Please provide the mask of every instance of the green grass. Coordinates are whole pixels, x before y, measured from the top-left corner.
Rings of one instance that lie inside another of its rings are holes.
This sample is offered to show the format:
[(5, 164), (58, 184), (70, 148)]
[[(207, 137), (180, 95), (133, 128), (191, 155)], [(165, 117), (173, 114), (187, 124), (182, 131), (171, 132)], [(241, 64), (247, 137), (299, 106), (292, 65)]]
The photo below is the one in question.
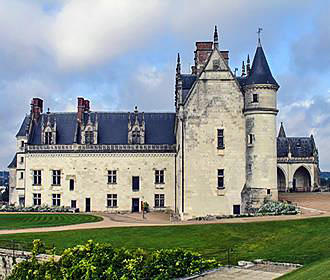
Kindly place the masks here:
[(285, 280), (311, 280), (309, 279), (317, 280), (330, 279), (330, 258), (328, 258), (323, 260), (312, 263), (298, 270), (281, 277), (281, 278), (278, 279)]
[(239, 224), (216, 224), (177, 226), (115, 228), (80, 230), (43, 233), (6, 235), (0, 235), (0, 248), (2, 239), (12, 239), (31, 242), (35, 239), (41, 239), (48, 246), (54, 244), (59, 252), (66, 248), (85, 243), (89, 238), (99, 242), (111, 242), (115, 247), (142, 248), (150, 250), (157, 248), (169, 248), (178, 247), (191, 248), (207, 256), (213, 256), (226, 259), (226, 254), (222, 249), (234, 248), (234, 252), (231, 256), (231, 261), (242, 260), (250, 260), (261, 258), (269, 260), (308, 264), (318, 260), (330, 257), (330, 218), (315, 218), (310, 219), (291, 221), (279, 221)]
[(85, 223), (92, 222), (96, 222), (102, 220), (102, 218), (97, 216), (80, 214), (41, 214), (0, 214), (0, 230), (9, 229), (18, 229), (29, 228), (44, 227), (61, 226), (75, 224)]

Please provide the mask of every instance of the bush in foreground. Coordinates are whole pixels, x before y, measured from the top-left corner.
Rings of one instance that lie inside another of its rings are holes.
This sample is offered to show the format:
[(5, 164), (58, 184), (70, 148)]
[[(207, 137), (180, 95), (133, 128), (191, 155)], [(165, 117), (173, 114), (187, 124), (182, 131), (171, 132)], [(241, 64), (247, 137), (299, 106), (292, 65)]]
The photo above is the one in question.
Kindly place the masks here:
[(294, 205), (284, 202), (268, 200), (265, 200), (263, 204), (259, 209), (258, 212), (259, 214), (268, 215), (294, 215), (300, 213), (300, 212), (299, 208)]
[(221, 265), (214, 259), (205, 259), (200, 254), (184, 249), (165, 249), (148, 252), (141, 249), (128, 250), (123, 248), (117, 249), (108, 244), (97, 243), (90, 240), (84, 245), (80, 245), (65, 250), (58, 261), (53, 258), (43, 262), (38, 261), (36, 257), (42, 247), (39, 241), (34, 241), (34, 246), (31, 259), (22, 262), (16, 265), (8, 280), (21, 279), (30, 279), (39, 280), (50, 279), (54, 280), (65, 279), (80, 279), (84, 280), (97, 279), (111, 279), (115, 280), (138, 279), (171, 279), (201, 273), (201, 272), (219, 267)]

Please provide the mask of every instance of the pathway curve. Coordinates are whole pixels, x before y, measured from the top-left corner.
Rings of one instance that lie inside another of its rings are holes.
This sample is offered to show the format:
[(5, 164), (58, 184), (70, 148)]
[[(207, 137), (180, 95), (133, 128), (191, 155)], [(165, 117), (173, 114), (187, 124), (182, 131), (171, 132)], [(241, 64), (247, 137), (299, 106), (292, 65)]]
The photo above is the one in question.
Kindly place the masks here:
[(71, 225), (52, 227), (45, 227), (24, 229), (8, 230), (0, 230), (0, 235), (20, 233), (47, 232), (87, 229), (95, 229), (117, 227), (155, 226), (193, 225), (198, 224), (213, 224), (217, 223), (221, 224), (228, 223), (245, 223), (271, 221), (296, 220), (300, 219), (320, 217), (330, 217), (330, 193), (304, 193), (300, 194), (280, 194), (280, 199), (288, 200), (302, 207), (302, 214), (298, 215), (274, 216), (251, 217), (247, 218), (235, 218), (210, 221), (190, 221), (170, 222), (169, 215), (162, 213), (148, 213), (143, 220), (141, 214), (132, 213), (128, 214), (119, 214), (97, 213), (93, 213), (103, 217), (103, 221), (97, 222)]

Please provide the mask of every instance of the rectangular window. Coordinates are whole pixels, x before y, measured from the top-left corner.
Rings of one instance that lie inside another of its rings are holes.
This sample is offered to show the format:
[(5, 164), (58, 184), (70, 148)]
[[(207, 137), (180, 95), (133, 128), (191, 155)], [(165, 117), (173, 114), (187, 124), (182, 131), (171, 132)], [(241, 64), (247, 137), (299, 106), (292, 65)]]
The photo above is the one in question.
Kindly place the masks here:
[(107, 194), (107, 207), (110, 208), (116, 208), (117, 206), (117, 194)]
[(22, 172), (20, 172), (20, 179), (22, 180), (24, 177), (24, 173)]
[(34, 193), (33, 196), (33, 205), (36, 206), (40, 206), (41, 204), (41, 194), (39, 193)]
[(52, 144), (52, 132), (45, 132), (45, 144), (48, 145)]
[(139, 176), (132, 176), (132, 190), (135, 191), (139, 191), (140, 185), (140, 183)]
[(258, 103), (258, 94), (254, 94), (253, 93), (252, 100), (253, 98), (252, 103)]
[(71, 200), (71, 208), (77, 208), (76, 205), (76, 200)]
[(59, 194), (52, 194), (52, 206), (60, 206), (61, 204), (61, 195)]
[(269, 189), (267, 189), (267, 195), (270, 195), (271, 194), (271, 190)]
[(20, 157), (20, 162), (21, 164), (24, 163), (24, 157)]
[(115, 170), (108, 170), (108, 184), (116, 184), (117, 182), (117, 171)]
[(224, 169), (218, 169), (218, 187), (216, 188), (220, 189), (224, 189)]
[(24, 148), (24, 141), (21, 141), (21, 148)]
[(70, 179), (69, 184), (69, 189), (70, 191), (74, 191), (74, 186), (75, 184), (74, 179)]
[(253, 144), (254, 138), (254, 134), (249, 134), (248, 137), (248, 144), (251, 144), (249, 145)]
[(61, 170), (52, 170), (52, 185), (61, 185)]
[(164, 184), (164, 170), (155, 170), (155, 184)]
[(42, 185), (41, 184), (41, 170), (33, 170), (33, 185), (38, 186)]
[(224, 129), (218, 129), (217, 132), (217, 141), (218, 149), (223, 149), (224, 147)]
[(94, 135), (93, 131), (85, 131), (85, 144), (93, 144), (94, 142)]
[(163, 194), (155, 194), (155, 208), (164, 208), (165, 206), (165, 195)]

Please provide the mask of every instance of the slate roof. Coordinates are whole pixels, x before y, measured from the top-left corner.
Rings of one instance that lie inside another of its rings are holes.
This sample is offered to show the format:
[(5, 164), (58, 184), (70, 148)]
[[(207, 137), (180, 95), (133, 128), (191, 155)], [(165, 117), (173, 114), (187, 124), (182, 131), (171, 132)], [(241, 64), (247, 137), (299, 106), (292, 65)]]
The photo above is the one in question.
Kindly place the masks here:
[(15, 155), (11, 162), (8, 166), (8, 168), (16, 168), (17, 166), (17, 154), (15, 154)]
[(17, 134), (16, 133), (16, 137), (21, 136), (26, 136), (26, 132), (28, 128), (29, 122), (29, 116), (26, 116), (23, 121), (21, 126)]
[(197, 78), (197, 76), (193, 74), (181, 74), (180, 76), (182, 80), (182, 88), (183, 98), (183, 102), (185, 101), (188, 95), (189, 91), (195, 82)]
[[(98, 129), (98, 144), (128, 144), (128, 113), (120, 112), (91, 112), (91, 121), (94, 122), (97, 113)], [(145, 127), (145, 144), (175, 144), (174, 126), (175, 124), (175, 113), (144, 113)], [(77, 123), (77, 113), (52, 113), (52, 117), (56, 117), (57, 144), (72, 144), (79, 141), (81, 139), (76, 139)], [(28, 143), (33, 145), (41, 144), (41, 134), (42, 122), (45, 117), (44, 113), (36, 124), (34, 122), (30, 138)], [(138, 118), (142, 120), (142, 113), (138, 113)], [(87, 113), (85, 113), (84, 122), (87, 122)], [(134, 113), (131, 113), (131, 120), (134, 116)]]
[(252, 67), (249, 75), (246, 80), (245, 85), (260, 84), (268, 84), (273, 85), (277, 87), (279, 87), (278, 83), (276, 81), (273, 77), (268, 64), (262, 47), (261, 44), (259, 44), (256, 51), (252, 65)]
[(292, 157), (312, 157), (315, 144), (312, 137), (277, 137), (277, 157), (288, 157), (289, 147), (290, 144), (290, 148)]

